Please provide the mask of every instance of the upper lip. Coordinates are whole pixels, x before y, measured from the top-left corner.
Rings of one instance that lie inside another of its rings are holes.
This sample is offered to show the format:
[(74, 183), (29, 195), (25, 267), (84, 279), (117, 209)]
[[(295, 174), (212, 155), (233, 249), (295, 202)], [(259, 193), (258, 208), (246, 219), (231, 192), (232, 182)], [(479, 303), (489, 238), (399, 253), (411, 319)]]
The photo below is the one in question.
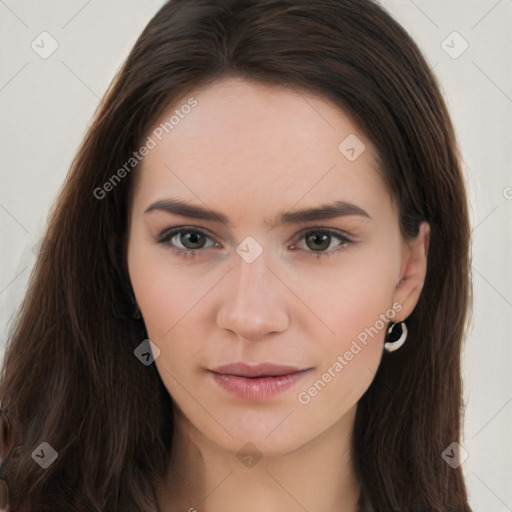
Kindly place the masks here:
[(226, 375), (231, 375), (250, 378), (253, 377), (265, 377), (280, 376), (292, 374), (303, 371), (294, 366), (283, 365), (270, 363), (263, 363), (252, 365), (242, 362), (237, 362), (220, 366), (212, 370), (214, 373)]

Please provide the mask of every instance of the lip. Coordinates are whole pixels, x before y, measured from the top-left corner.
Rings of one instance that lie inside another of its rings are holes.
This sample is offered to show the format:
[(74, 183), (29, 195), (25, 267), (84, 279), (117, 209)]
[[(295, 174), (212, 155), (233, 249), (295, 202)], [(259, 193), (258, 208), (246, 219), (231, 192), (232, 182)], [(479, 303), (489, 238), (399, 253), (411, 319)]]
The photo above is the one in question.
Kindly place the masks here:
[(221, 366), (209, 371), (217, 384), (223, 389), (240, 398), (252, 400), (261, 400), (270, 398), (289, 389), (298, 383), (311, 368), (301, 370), (295, 366), (281, 365), (270, 363), (263, 363), (255, 365), (251, 365), (239, 362)]
[(272, 377), (295, 374), (301, 371), (300, 369), (294, 366), (276, 364), (272, 363), (261, 363), (253, 365), (241, 362), (234, 363), (223, 365), (213, 369), (212, 371), (219, 374), (230, 375), (249, 378), (260, 377)]

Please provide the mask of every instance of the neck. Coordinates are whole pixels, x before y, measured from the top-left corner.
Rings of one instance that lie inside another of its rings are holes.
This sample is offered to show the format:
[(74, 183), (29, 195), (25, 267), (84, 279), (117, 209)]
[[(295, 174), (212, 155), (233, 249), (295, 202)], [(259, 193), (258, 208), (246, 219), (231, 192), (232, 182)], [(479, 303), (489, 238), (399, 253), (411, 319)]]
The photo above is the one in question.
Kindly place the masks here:
[(354, 474), (350, 441), (356, 407), (316, 438), (292, 452), (276, 456), (262, 456), (259, 460), (249, 455), (244, 458), (212, 442), (191, 425), (183, 416), (175, 415), (176, 426), (171, 464), (164, 480), (158, 487), (157, 495), (160, 512), (188, 511), (211, 512), (272, 512), (312, 510), (330, 512), (356, 512), (360, 489)]

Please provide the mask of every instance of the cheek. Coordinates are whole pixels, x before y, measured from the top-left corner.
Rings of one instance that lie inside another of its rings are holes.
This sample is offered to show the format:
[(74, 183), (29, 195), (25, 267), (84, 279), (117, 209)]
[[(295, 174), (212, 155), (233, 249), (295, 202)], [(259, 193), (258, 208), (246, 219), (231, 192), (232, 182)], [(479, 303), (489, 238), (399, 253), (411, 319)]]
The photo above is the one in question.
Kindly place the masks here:
[(135, 232), (128, 249), (128, 265), (131, 283), (149, 335), (154, 337), (155, 341), (162, 340), (177, 325), (187, 312), (206, 290), (209, 279), (199, 278), (193, 281), (184, 278), (180, 268), (173, 264), (170, 255), (164, 250), (145, 240), (142, 235)]
[(333, 422), (354, 407), (373, 381), (382, 357), (384, 339), (388, 324), (396, 314), (391, 302), (394, 280), (389, 278), (389, 274), (384, 273), (384, 268), (380, 266), (381, 272), (374, 272), (369, 276), (367, 272), (352, 272), (346, 275), (345, 285), (341, 291), (335, 287), (328, 288), (331, 300), (324, 296), (322, 309), (323, 317), (333, 332), (320, 336), (314, 333), (315, 329), (311, 329), (309, 337), (315, 341), (314, 353), (318, 357), (315, 374), (298, 390), (297, 401), (305, 412), (321, 424)]
[(163, 370), (162, 364), (172, 375), (180, 375), (192, 362), (196, 364), (204, 358), (204, 347), (200, 340), (205, 340), (204, 331), (208, 313), (206, 304), (216, 284), (222, 276), (221, 270), (202, 274), (199, 270), (193, 273), (188, 270), (169, 263), (170, 258), (166, 251), (156, 250), (154, 246), (148, 246), (143, 243), (129, 248), (128, 261), (131, 281), (138, 304), (142, 314), (149, 339), (159, 347), (161, 353), (155, 362), (159, 371)]
[[(308, 333), (308, 338), (315, 341), (313, 351), (317, 357), (317, 370), (308, 385), (313, 386), (310, 394), (307, 387), (301, 388), (306, 394), (303, 402), (314, 402), (331, 403), (334, 409), (338, 411), (355, 404), (371, 383), (381, 360), (386, 329), (401, 308), (399, 304), (393, 307), (392, 296), (398, 277), (399, 262), (392, 251), (378, 254), (372, 251), (362, 252), (349, 261), (348, 257), (336, 270), (322, 276), (318, 275), (314, 286), (309, 288), (308, 303), (323, 321), (301, 320), (301, 329)], [(317, 400), (317, 394), (324, 396)]]
[[(383, 332), (381, 338), (383, 339), (385, 328), (395, 312), (392, 308), (392, 297), (398, 279), (400, 260), (392, 250), (378, 252), (371, 247), (367, 250), (355, 252), (346, 255), (338, 264), (327, 269), (315, 269), (307, 282), (303, 278), (299, 295), (304, 298), (311, 310), (322, 322), (317, 321), (315, 325), (318, 338), (324, 341), (327, 352), (334, 350), (346, 350), (350, 346), (350, 342), (367, 329), (372, 329), (375, 338), (374, 327)], [(312, 320), (302, 323), (303, 328), (313, 329)], [(310, 334), (315, 339), (313, 330)], [(303, 321), (299, 316), (297, 321)]]
[(382, 353), (381, 349), (375, 345), (363, 348), (357, 353), (355, 349), (351, 360), (347, 360), (345, 353), (334, 354), (329, 363), (315, 374), (312, 379), (297, 391), (296, 399), (298, 415), (311, 423), (310, 427), (314, 430), (319, 430), (338, 421), (342, 417), (346, 415), (348, 411), (353, 410), (372, 382), (378, 367)]

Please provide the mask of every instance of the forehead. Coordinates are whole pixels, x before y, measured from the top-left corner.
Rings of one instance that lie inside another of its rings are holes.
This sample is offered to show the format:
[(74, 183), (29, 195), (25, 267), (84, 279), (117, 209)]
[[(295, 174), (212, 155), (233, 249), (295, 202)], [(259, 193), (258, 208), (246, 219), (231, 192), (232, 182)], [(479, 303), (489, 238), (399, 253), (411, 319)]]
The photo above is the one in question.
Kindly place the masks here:
[[(271, 213), (276, 203), (287, 203), (289, 207), (299, 202), (301, 207), (338, 200), (360, 200), (369, 208), (390, 200), (378, 171), (375, 147), (343, 110), (326, 99), (309, 93), (230, 78), (221, 80), (205, 88), (194, 91), (169, 107), (148, 133), (156, 143), (142, 163), (137, 193), (145, 202), (177, 196), (196, 202), (215, 203), (218, 210), (225, 206), (227, 210), (232, 201), (248, 210), (253, 206)], [(194, 108), (182, 108), (191, 97), (196, 102)]]

